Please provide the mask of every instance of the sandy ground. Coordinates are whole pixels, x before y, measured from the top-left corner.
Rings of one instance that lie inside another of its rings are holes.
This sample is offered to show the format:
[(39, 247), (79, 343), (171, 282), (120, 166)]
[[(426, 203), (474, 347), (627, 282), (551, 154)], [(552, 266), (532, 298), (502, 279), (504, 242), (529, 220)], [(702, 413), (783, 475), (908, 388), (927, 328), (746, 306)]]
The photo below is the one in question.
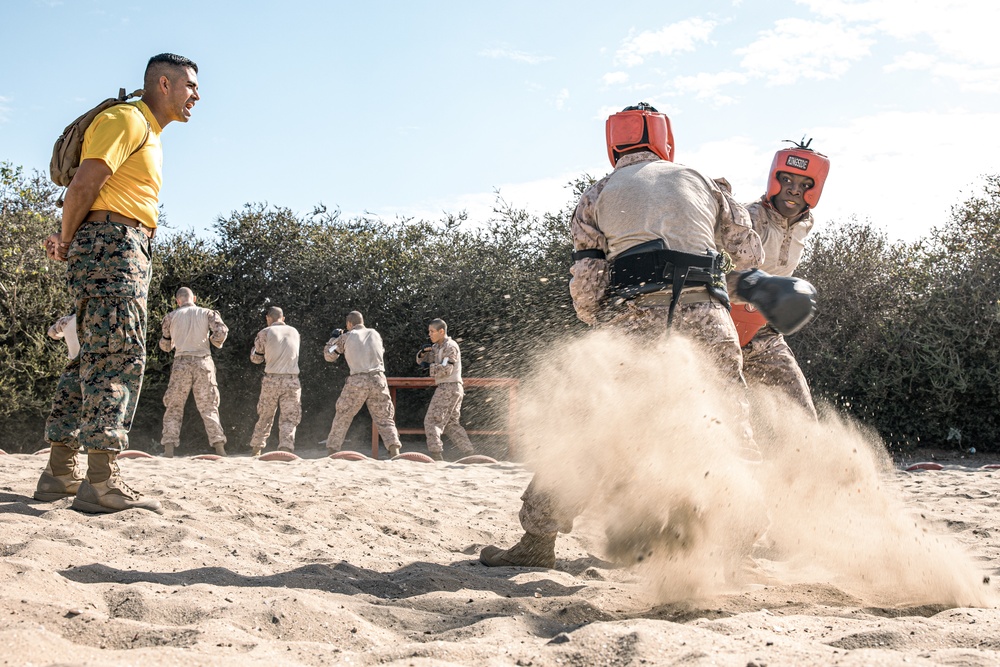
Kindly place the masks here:
[[(521, 535), (515, 512), (530, 475), (518, 464), (474, 465), (316, 459), (272, 463), (234, 457), (223, 460), (135, 459), (122, 461), (126, 478), (165, 504), (164, 516), (136, 510), (108, 516), (87, 516), (68, 509), (69, 501), (37, 504), (30, 496), (45, 458), (31, 455), (0, 455), (0, 616), (0, 665), (378, 664), (419, 665), (773, 665), (835, 664), (846, 665), (994, 665), (1000, 663), (1000, 616), (995, 608), (966, 608), (930, 603), (873, 606), (826, 580), (745, 584), (695, 601), (659, 602), (645, 573), (606, 562), (599, 554), (601, 532), (585, 517), (557, 542), (557, 570), (488, 569), (475, 557), (482, 544), (514, 542)], [(982, 573), (993, 574), (1000, 564), (997, 542), (1000, 475), (993, 471), (957, 468), (931, 472), (886, 472), (886, 484), (943, 539), (966, 547)]]
[[(862, 427), (829, 414), (812, 421), (779, 396), (754, 392), (748, 404), (679, 338), (653, 350), (601, 332), (552, 351), (522, 384), (519, 429), (528, 466), (307, 458), (284, 462), (235, 457), (215, 461), (180, 458), (122, 459), (125, 480), (165, 505), (162, 516), (139, 510), (92, 517), (69, 510), (70, 500), (41, 504), (30, 499), (45, 457), (0, 454), (0, 665), (573, 665), (1000, 665), (1000, 597), (990, 580), (1000, 568), (999, 472), (955, 465), (937, 471), (905, 472), (892, 465), (878, 441)], [(484, 544), (512, 545), (522, 535), (517, 513), (530, 473), (557, 505), (581, 510), (571, 532), (557, 539), (557, 569), (485, 568), (477, 560)], [(764, 462), (747, 463), (749, 430), (739, 414), (749, 414)]]

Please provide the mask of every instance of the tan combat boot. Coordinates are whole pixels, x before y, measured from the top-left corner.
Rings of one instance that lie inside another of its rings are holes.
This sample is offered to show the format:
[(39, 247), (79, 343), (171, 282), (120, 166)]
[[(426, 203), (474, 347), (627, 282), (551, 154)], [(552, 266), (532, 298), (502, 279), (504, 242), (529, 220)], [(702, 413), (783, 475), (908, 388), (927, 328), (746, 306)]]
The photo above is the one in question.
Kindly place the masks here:
[(121, 478), (119, 468), (116, 459), (117, 453), (105, 450), (89, 449), (88, 454), (88, 468), (86, 480), (81, 484), (71, 509), (89, 513), (110, 513), (133, 508), (149, 510), (159, 514), (163, 513), (162, 507), (159, 501), (150, 499), (142, 500), (142, 495), (127, 486)]
[(79, 470), (77, 458), (78, 449), (74, 446), (57, 443), (51, 446), (48, 463), (37, 484), (33, 497), (37, 500), (45, 502), (51, 502), (76, 495), (84, 476)]
[(220, 456), (227, 456), (225, 449), (225, 441), (220, 441), (213, 444), (214, 449), (216, 454)]
[(435, 461), (443, 461), (443, 451), (429, 451), (428, 453), (429, 457)]
[(511, 567), (533, 567), (555, 569), (555, 553), (554, 549), (556, 537), (555, 533), (548, 535), (537, 535), (526, 532), (519, 542), (511, 548), (504, 550), (492, 545), (483, 548), (480, 555), (480, 562), (490, 567), (506, 566)]
[(388, 447), (389, 458), (393, 458), (399, 455), (400, 453), (400, 447), (398, 446)]
[(164, 444), (164, 457), (173, 458), (174, 454), (175, 446), (171, 444)]

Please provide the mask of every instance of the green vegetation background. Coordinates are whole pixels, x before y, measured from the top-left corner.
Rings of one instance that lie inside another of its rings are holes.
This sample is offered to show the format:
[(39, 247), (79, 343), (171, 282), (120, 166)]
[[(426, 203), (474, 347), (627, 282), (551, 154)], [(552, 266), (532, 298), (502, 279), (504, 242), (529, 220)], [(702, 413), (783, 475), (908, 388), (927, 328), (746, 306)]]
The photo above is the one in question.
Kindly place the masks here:
[[(161, 322), (179, 285), (191, 286), (202, 305), (218, 309), (231, 329), (227, 343), (214, 353), (222, 399), (220, 410), (232, 452), (245, 451), (254, 424), (262, 368), (249, 362), (249, 351), (267, 305), (279, 305), (302, 336), (303, 419), (297, 434), (297, 448), (317, 447), (326, 436), (347, 368), (323, 361), (322, 345), (351, 309), (360, 310), (385, 341), (388, 376), (422, 375), (413, 360), (431, 318), (443, 317), (462, 346), (466, 376), (518, 377), (529, 371), (533, 358), (557, 341), (586, 330), (576, 319), (568, 293), (569, 216), (588, 176), (568, 185), (566, 208), (537, 217), (499, 200), (489, 221), (470, 221), (462, 214), (435, 221), (345, 218), (320, 206), (308, 215), (256, 202), (218, 218), (209, 239), (173, 229), (167, 220), (155, 244), (147, 336), (148, 368), (131, 438), (132, 447), (157, 453), (170, 357), (158, 349)], [(995, 175), (928, 236), (912, 243), (892, 241), (871, 222), (843, 221), (822, 227), (811, 236), (799, 274), (813, 283), (820, 293), (820, 316), (789, 340), (821, 408), (842, 410), (879, 432), (893, 452), (926, 447), (996, 451), (1000, 442), (1000, 178)], [(58, 226), (57, 191), (42, 174), (0, 162), (0, 449), (27, 453), (44, 447), (43, 428), (52, 392), (65, 361), (65, 344), (46, 337), (48, 326), (74, 308), (65, 286), (64, 266), (45, 259), (40, 241)], [(463, 421), (476, 430), (503, 428), (507, 407), (505, 392), (472, 389), (467, 395)], [(430, 392), (410, 389), (400, 394), (398, 424), (419, 428)], [(191, 399), (182, 434), (182, 453), (208, 452), (204, 430)], [(370, 420), (363, 409), (349, 432), (348, 446), (365, 451), (370, 445)], [(488, 453), (505, 456), (505, 441), (496, 438), (482, 443)], [(422, 448), (423, 437), (404, 438), (404, 448)]]

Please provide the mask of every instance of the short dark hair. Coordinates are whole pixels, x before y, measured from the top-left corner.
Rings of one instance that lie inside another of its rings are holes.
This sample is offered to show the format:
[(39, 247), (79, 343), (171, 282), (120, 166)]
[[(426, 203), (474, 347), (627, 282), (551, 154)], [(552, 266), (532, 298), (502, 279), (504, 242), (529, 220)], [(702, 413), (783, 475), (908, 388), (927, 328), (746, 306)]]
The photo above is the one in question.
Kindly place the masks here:
[(185, 57), (170, 53), (161, 53), (150, 58), (147, 64), (144, 75), (144, 86), (149, 87), (154, 83), (156, 78), (169, 70), (175, 71), (183, 69), (190, 68), (197, 74), (199, 68), (195, 62)]
[(363, 326), (364, 322), (362, 313), (358, 311), (351, 311), (346, 317), (346, 321), (350, 324), (354, 326)]
[(284, 318), (282, 308), (274, 306), (270, 306), (266, 312), (266, 316), (276, 321)]
[(443, 331), (447, 334), (447, 324), (443, 319), (437, 318), (430, 321), (428, 325), (436, 330)]

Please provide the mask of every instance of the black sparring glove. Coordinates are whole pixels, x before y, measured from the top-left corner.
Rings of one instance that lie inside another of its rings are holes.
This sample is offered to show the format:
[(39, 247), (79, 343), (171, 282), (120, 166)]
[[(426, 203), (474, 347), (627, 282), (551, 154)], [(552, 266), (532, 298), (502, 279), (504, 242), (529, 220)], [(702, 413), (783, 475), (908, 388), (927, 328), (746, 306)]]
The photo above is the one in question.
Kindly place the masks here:
[(417, 357), (422, 361), (418, 361), (420, 368), (425, 369), (429, 369), (430, 363), (427, 359), (428, 355), (433, 348), (433, 345), (429, 344), (425, 344), (419, 349)]
[(783, 334), (793, 334), (808, 323), (816, 313), (817, 292), (809, 282), (800, 278), (773, 276), (759, 269), (752, 269), (741, 274), (736, 291), (737, 295), (757, 308), (772, 327)]
[(338, 328), (334, 328), (330, 335), (331, 340), (332, 339), (336, 339), (343, 335), (344, 333), (343, 329)]

